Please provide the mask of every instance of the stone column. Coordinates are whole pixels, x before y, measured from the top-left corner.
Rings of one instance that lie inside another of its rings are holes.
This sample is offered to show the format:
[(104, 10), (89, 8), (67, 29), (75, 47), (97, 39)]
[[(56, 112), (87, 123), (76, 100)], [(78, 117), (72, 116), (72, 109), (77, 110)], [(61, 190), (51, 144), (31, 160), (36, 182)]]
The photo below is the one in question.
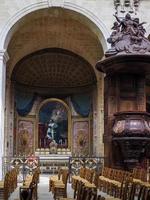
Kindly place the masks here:
[(2, 158), (4, 154), (4, 122), (5, 106), (5, 92), (6, 76), (6, 63), (9, 57), (8, 56), (7, 52), (4, 50), (0, 50), (0, 181), (2, 178)]

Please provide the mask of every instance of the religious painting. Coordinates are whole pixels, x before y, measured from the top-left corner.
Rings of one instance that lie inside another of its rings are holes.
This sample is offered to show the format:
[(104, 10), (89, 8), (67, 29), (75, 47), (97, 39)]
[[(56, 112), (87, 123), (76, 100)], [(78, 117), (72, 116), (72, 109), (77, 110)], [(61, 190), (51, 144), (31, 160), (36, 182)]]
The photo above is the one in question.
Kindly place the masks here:
[(31, 120), (26, 120), (20, 119), (22, 120), (18, 120), (18, 135), (17, 139), (18, 143), (18, 153), (20, 156), (31, 155), (33, 153), (34, 143), (34, 122)]
[(73, 124), (73, 153), (77, 156), (85, 156), (89, 155), (89, 150), (90, 152), (89, 145), (90, 147), (89, 142), (89, 120), (85, 120), (83, 121), (74, 121)]
[(39, 120), (38, 129), (39, 133), (38, 146), (40, 148), (49, 148), (51, 143), (52, 142), (57, 144), (57, 147), (66, 148), (68, 147), (68, 111), (66, 107), (64, 102), (60, 100), (51, 100), (47, 102), (40, 108), (39, 115)]

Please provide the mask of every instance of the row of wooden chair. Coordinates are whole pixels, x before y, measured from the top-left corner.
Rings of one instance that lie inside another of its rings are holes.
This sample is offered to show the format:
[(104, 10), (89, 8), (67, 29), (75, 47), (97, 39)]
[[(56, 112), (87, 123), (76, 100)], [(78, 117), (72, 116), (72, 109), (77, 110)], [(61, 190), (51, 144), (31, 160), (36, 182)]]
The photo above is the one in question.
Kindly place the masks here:
[(132, 173), (127, 171), (121, 170), (110, 168), (104, 167), (102, 171), (102, 175), (100, 176), (99, 177), (99, 181), (98, 186), (100, 190), (106, 193), (115, 197), (119, 197), (121, 190), (122, 185), (124, 180), (132, 177)]
[(150, 200), (150, 184), (145, 185), (145, 184), (133, 182), (133, 179), (129, 179), (131, 178), (127, 179), (126, 179), (122, 185), (121, 194), (120, 192), (120, 197), (116, 198), (112, 196), (108, 196), (103, 199), (108, 200)]
[(15, 190), (17, 186), (17, 182), (18, 168), (15, 168), (5, 174), (4, 181), (1, 181), (0, 184), (0, 200), (8, 200), (9, 197), (11, 193)]
[(105, 192), (105, 193), (110, 196), (105, 199), (108, 200), (135, 200), (133, 199), (142, 200), (150, 200), (150, 184), (144, 180), (146, 180), (146, 171), (143, 169), (133, 169), (133, 172), (129, 172), (122, 170), (114, 169), (105, 167), (102, 171), (102, 175), (99, 178), (99, 190)]
[(33, 173), (32, 175), (28, 175), (25, 180), (23, 184), (23, 186), (21, 186), (19, 191), (20, 195), (20, 200), (36, 200), (38, 198), (37, 193), (38, 186), (39, 180), (40, 169), (38, 168), (36, 168)]
[[(128, 197), (126, 196), (128, 193), (128, 196), (134, 196), (134, 194), (133, 189), (131, 191), (127, 192), (128, 185), (130, 185), (129, 188), (132, 188), (132, 187), (135, 188), (135, 184), (139, 188), (141, 184), (141, 187), (144, 191), (147, 190), (148, 192), (149, 188), (149, 184), (142, 181), (143, 180), (145, 180), (145, 170), (141, 169), (134, 169), (133, 172), (130, 172), (122, 170), (115, 169), (104, 167), (102, 171), (101, 177), (100, 175), (98, 179), (98, 180), (98, 184), (93, 184), (97, 182), (97, 181), (94, 181), (94, 179), (96, 180), (97, 175), (91, 170), (83, 168), (80, 169), (79, 174), (78, 176), (72, 176), (72, 188), (75, 189), (76, 182), (81, 181), (87, 189), (92, 189), (92, 191), (96, 191), (98, 185), (99, 190), (105, 192), (108, 196), (109, 194), (109, 199), (124, 199), (124, 200)], [(131, 181), (130, 184), (128, 184), (129, 180)], [(147, 189), (143, 189), (143, 187), (146, 187)], [(88, 172), (86, 177), (86, 171)], [(94, 177), (95, 174), (95, 178), (90, 178), (93, 177)], [(137, 188), (136, 187), (136, 191), (137, 193)], [(136, 193), (135, 193), (136, 196), (138, 194)], [(141, 198), (140, 196), (139, 194), (139, 198)], [(89, 186), (91, 185), (92, 187)], [(95, 186), (95, 190), (94, 188)]]

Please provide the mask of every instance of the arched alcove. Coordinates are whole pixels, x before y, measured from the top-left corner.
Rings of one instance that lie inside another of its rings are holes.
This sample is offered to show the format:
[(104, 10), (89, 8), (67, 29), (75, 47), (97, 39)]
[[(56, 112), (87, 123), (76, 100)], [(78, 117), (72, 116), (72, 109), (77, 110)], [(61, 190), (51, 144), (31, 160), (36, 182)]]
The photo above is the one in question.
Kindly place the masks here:
[[(99, 140), (102, 136), (103, 124), (103, 113), (99, 111), (103, 109), (103, 76), (95, 71), (95, 64), (103, 55), (104, 44), (101, 42), (104, 38), (101, 30), (89, 19), (80, 13), (63, 8), (55, 8), (47, 8), (38, 10), (30, 13), (20, 19), (9, 32), (9, 38), (6, 37), (4, 42), (10, 58), (7, 64), (7, 84), (10, 86), (6, 88), (9, 95), (6, 104), (8, 114), (12, 109), (14, 114), (11, 118), (17, 131), (17, 122), (20, 117), (18, 111), (14, 106), (14, 100), (16, 103), (16, 95), (15, 100), (13, 99), (17, 85), (17, 94), (23, 94), (24, 101), (32, 93), (36, 94), (40, 99), (37, 105), (32, 105), (30, 112), (23, 112), (28, 116), (20, 116), (22, 120), (26, 117), (30, 120), (32, 118), (34, 128), (36, 123), (35, 118), (36, 107), (44, 100), (48, 98), (59, 98), (63, 100), (68, 98), (72, 99), (72, 95), (76, 94), (86, 96), (87, 100), (89, 97), (89, 91), (93, 103), (92, 112), (87, 115), (85, 123), (89, 130), (90, 136), (89, 141), (93, 141), (93, 130), (90, 128), (93, 127), (93, 113), (97, 113), (94, 116), (98, 122), (101, 121), (101, 130), (99, 129), (99, 125), (95, 125), (95, 135), (97, 134)], [(79, 113), (76, 118), (80, 118), (81, 123), (79, 123), (82, 127), (82, 117)], [(7, 106), (9, 101), (11, 101), (11, 108)], [(70, 107), (72, 102), (69, 100)], [(13, 136), (13, 128), (12, 130), (12, 138)], [(14, 144), (17, 138), (14, 140)], [(27, 103), (29, 99), (25, 102)]]

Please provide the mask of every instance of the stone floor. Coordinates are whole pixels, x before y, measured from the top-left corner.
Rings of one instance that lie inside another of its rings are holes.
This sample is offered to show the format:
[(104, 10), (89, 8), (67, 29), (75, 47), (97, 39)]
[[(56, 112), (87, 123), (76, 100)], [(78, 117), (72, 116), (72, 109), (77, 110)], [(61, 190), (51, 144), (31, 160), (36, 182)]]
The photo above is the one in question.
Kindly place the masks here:
[[(40, 182), (38, 186), (38, 199), (41, 200), (53, 200), (53, 197), (51, 191), (50, 193), (48, 189), (49, 185), (48, 186), (49, 182), (49, 175), (43, 174), (41, 174), (40, 177)], [(9, 200), (19, 200), (19, 188), (20, 184), (17, 189), (15, 191), (10, 197)], [(68, 188), (67, 189), (68, 193), (68, 197), (73, 197), (73, 189), (72, 191), (71, 186), (72, 185), (68, 184)]]

